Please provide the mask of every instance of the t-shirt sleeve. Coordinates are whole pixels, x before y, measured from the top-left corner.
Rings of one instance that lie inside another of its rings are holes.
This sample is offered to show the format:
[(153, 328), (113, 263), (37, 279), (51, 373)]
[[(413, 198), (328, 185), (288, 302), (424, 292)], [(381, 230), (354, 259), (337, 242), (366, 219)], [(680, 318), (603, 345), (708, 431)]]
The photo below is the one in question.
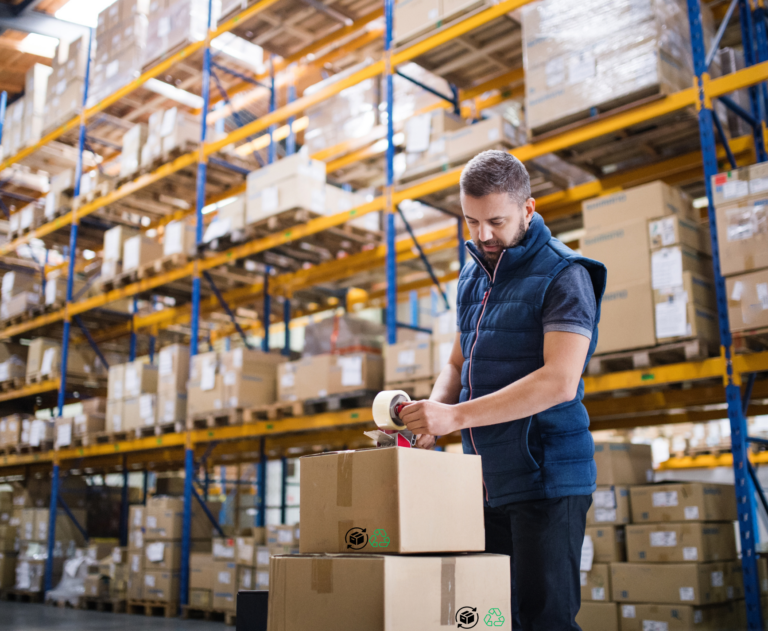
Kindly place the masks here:
[(591, 339), (595, 321), (596, 311), (596, 300), (592, 281), (586, 268), (579, 264), (572, 264), (562, 271), (551, 283), (545, 296), (542, 315), (543, 328), (544, 332), (557, 331), (577, 333)]

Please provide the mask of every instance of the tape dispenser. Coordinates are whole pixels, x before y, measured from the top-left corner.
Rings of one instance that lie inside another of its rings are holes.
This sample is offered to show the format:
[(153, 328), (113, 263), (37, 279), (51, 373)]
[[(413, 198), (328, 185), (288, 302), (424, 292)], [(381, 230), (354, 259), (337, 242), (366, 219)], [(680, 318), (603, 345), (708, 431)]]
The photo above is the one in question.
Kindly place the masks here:
[(415, 447), (416, 437), (405, 425), (400, 418), (400, 413), (407, 403), (412, 401), (406, 392), (397, 390), (379, 392), (375, 397), (372, 408), (373, 418), (379, 429), (365, 432), (365, 435), (373, 439), (379, 447), (399, 446), (404, 447)]

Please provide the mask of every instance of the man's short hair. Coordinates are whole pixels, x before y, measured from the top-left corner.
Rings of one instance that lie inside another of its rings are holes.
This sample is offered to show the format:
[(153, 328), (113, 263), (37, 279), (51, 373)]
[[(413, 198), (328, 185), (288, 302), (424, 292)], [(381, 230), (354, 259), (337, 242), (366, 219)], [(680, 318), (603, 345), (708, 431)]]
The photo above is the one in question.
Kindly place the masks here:
[(481, 198), (491, 194), (505, 192), (522, 207), (531, 196), (530, 177), (525, 167), (517, 158), (506, 152), (498, 150), (489, 150), (480, 153), (467, 163), (462, 172), (460, 179), (461, 192), (474, 198)]

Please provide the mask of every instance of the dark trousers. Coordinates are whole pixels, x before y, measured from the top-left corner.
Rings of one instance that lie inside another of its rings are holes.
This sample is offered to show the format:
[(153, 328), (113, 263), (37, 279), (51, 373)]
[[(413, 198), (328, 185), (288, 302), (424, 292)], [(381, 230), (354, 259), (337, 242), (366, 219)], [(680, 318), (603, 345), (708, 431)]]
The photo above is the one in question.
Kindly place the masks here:
[(513, 631), (581, 631), (574, 619), (580, 608), (580, 559), (585, 530), (586, 514), (592, 502), (591, 494), (509, 504), (499, 507), (485, 509), (486, 552), (509, 555), (511, 559), (511, 604)]

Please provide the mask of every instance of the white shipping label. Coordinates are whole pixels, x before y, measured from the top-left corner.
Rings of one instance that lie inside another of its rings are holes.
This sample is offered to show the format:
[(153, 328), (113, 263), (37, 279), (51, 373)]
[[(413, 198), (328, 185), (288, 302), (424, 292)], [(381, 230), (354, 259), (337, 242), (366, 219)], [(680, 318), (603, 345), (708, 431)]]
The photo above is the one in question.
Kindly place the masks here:
[(152, 529), (157, 528), (157, 520), (155, 516), (148, 515), (146, 518), (146, 527)]
[(143, 509), (139, 509), (134, 511), (134, 515), (133, 526), (136, 527), (140, 527), (142, 526), (143, 514)]
[(615, 508), (617, 504), (616, 503), (614, 490), (609, 490), (595, 491), (593, 494), (593, 499), (595, 508)]
[(218, 573), (218, 583), (229, 585), (231, 581), (231, 573), (227, 571), (221, 571), (219, 572)]
[(155, 587), (155, 576), (152, 574), (147, 573), (149, 574), (145, 574), (145, 585), (148, 587)]
[(281, 530), (283, 529), (277, 531), (277, 539), (278, 543), (283, 544), (291, 544), (293, 541), (293, 534), (292, 530)]
[(256, 560), (257, 565), (262, 566), (269, 565), (270, 561), (270, 553), (269, 549), (259, 549), (257, 553)]
[(213, 546), (213, 553), (214, 557), (232, 559), (234, 559), (235, 550), (234, 547), (225, 544), (219, 541), (216, 541)]
[(169, 349), (163, 349), (159, 354), (159, 358), (158, 371), (160, 376), (172, 375), (173, 370), (173, 356)]
[(243, 362), (243, 348), (239, 348), (232, 351), (232, 360), (234, 368), (242, 368)]
[(724, 576), (723, 571), (715, 571), (711, 573), (711, 587), (724, 587)]
[(30, 431), (29, 442), (31, 446), (39, 446), (41, 442), (45, 436), (46, 425), (46, 421), (38, 420), (34, 420), (30, 427)]
[(42, 522), (37, 524), (38, 528), (38, 539), (43, 540), (47, 539), (47, 534), (48, 524), (46, 520)]
[(722, 185), (722, 195), (724, 199), (732, 199), (745, 196), (749, 194), (749, 182), (742, 180), (733, 180)]
[(652, 495), (652, 507), (669, 507), (678, 506), (678, 495), (677, 491), (666, 491), (664, 492), (654, 492)]
[(362, 357), (339, 357), (338, 362), (341, 369), (341, 385), (351, 387), (363, 385), (362, 372)]
[(668, 631), (668, 623), (664, 621), (643, 620), (643, 631)]
[(145, 422), (150, 420), (152, 425), (154, 421), (154, 395), (142, 395), (139, 399), (139, 406), (140, 416)]
[(691, 601), (695, 600), (695, 592), (693, 587), (680, 587), (679, 592), (680, 600), (685, 602), (686, 601)]
[(117, 564), (121, 563), (122, 559), (122, 554), (121, 556), (120, 548), (114, 548), (112, 554), (112, 562)]
[(679, 286), (683, 284), (682, 250), (678, 247), (660, 249), (653, 253), (651, 257), (652, 289), (658, 289), (673, 286)]
[(424, 114), (412, 117), (407, 120), (405, 125), (406, 141), (406, 151), (409, 153), (418, 153), (426, 151), (429, 147), (431, 131), (431, 113)]
[(237, 381), (237, 373), (234, 371), (228, 371), (224, 373), (223, 382), (225, 386), (235, 386)]
[(602, 600), (606, 600), (605, 591), (605, 587), (595, 587), (591, 589), (592, 599), (597, 601)]
[(265, 571), (256, 572), (256, 583), (262, 587), (268, 587), (269, 583), (269, 572)]
[(133, 554), (135, 555), (131, 555), (131, 572), (136, 573), (140, 572), (140, 556), (137, 554)]
[(690, 334), (690, 327), (687, 320), (688, 310), (686, 302), (675, 300), (669, 300), (655, 305), (656, 337), (660, 339), (685, 336)]
[(261, 195), (261, 209), (262, 213), (273, 213), (277, 211), (279, 206), (279, 193), (277, 187), (269, 187), (262, 190)]
[(690, 506), (688, 507), (684, 507), (684, 515), (686, 520), (699, 520), (699, 510), (698, 506)]
[(438, 20), (439, 16), (439, 14), (438, 9), (434, 8), (428, 11), (428, 20), (433, 21), (434, 21)]
[(683, 556), (685, 561), (698, 561), (698, 551), (697, 547), (683, 547)]
[(488, 142), (494, 142), (500, 139), (500, 132), (498, 127), (493, 127), (488, 130), (487, 134), (487, 138)]
[(241, 583), (240, 587), (247, 590), (251, 589), (251, 580), (252, 574), (250, 570), (245, 570), (241, 575)]
[(744, 285), (742, 281), (735, 281), (730, 298), (735, 301), (740, 301), (742, 298), (744, 290)]
[[(702, 610), (695, 610), (694, 613), (694, 624), (699, 624), (703, 622), (703, 614)], [(729, 598), (733, 597), (729, 595)]]
[(175, 420), (175, 400), (166, 400), (164, 403), (163, 422), (171, 422)]
[(43, 354), (40, 371), (42, 375), (46, 375), (51, 373), (53, 368), (53, 364), (58, 350), (58, 348), (53, 347), (45, 350)]
[(415, 357), (415, 350), (403, 350), (398, 352), (398, 365), (403, 366), (411, 366), (416, 364)]
[(655, 222), (658, 227), (658, 236), (660, 237), (661, 245), (665, 247), (674, 244), (676, 240), (675, 233), (675, 217), (668, 217)]
[(280, 386), (283, 388), (292, 388), (295, 384), (295, 376), (293, 372), (287, 372), (282, 374), (280, 378)]
[(72, 433), (71, 428), (72, 428), (71, 424), (67, 423), (67, 424), (57, 426), (57, 442), (58, 446), (69, 446), (71, 443), (71, 435)]
[(125, 394), (130, 397), (139, 395), (139, 388), (137, 372), (137, 366), (128, 363), (125, 368), (124, 382), (125, 386)]
[(164, 557), (165, 544), (161, 542), (148, 543), (145, 549), (146, 557), (150, 562), (157, 563), (162, 561)]
[(594, 557), (594, 546), (590, 535), (585, 535), (581, 553), (580, 568), (581, 571), (587, 572), (591, 571)]
[(216, 361), (214, 357), (209, 357), (204, 360), (201, 370), (201, 384), (200, 386), (203, 391), (213, 390), (215, 386)]
[(636, 609), (634, 605), (622, 605), (622, 618), (636, 618)]
[(45, 305), (53, 305), (56, 301), (56, 297), (57, 283), (53, 280), (47, 282), (45, 286)]
[(588, 582), (588, 573), (581, 570), (580, 575), (580, 586), (586, 586)]
[(650, 533), (650, 545), (653, 547), (673, 547), (677, 546), (676, 531), (659, 531)]
[(757, 283), (756, 286), (756, 291), (759, 302), (760, 301), (762, 310), (768, 310), (768, 283)]
[(595, 508), (595, 522), (602, 523), (611, 522), (615, 522), (617, 519), (617, 513), (616, 509)]
[(238, 542), (237, 548), (238, 556), (238, 561), (245, 561), (246, 564), (250, 565), (250, 563), (253, 558), (254, 548), (253, 550), (253, 545)]
[(167, 35), (170, 31), (170, 16), (159, 18), (158, 22), (157, 31), (158, 37), (163, 37)]

